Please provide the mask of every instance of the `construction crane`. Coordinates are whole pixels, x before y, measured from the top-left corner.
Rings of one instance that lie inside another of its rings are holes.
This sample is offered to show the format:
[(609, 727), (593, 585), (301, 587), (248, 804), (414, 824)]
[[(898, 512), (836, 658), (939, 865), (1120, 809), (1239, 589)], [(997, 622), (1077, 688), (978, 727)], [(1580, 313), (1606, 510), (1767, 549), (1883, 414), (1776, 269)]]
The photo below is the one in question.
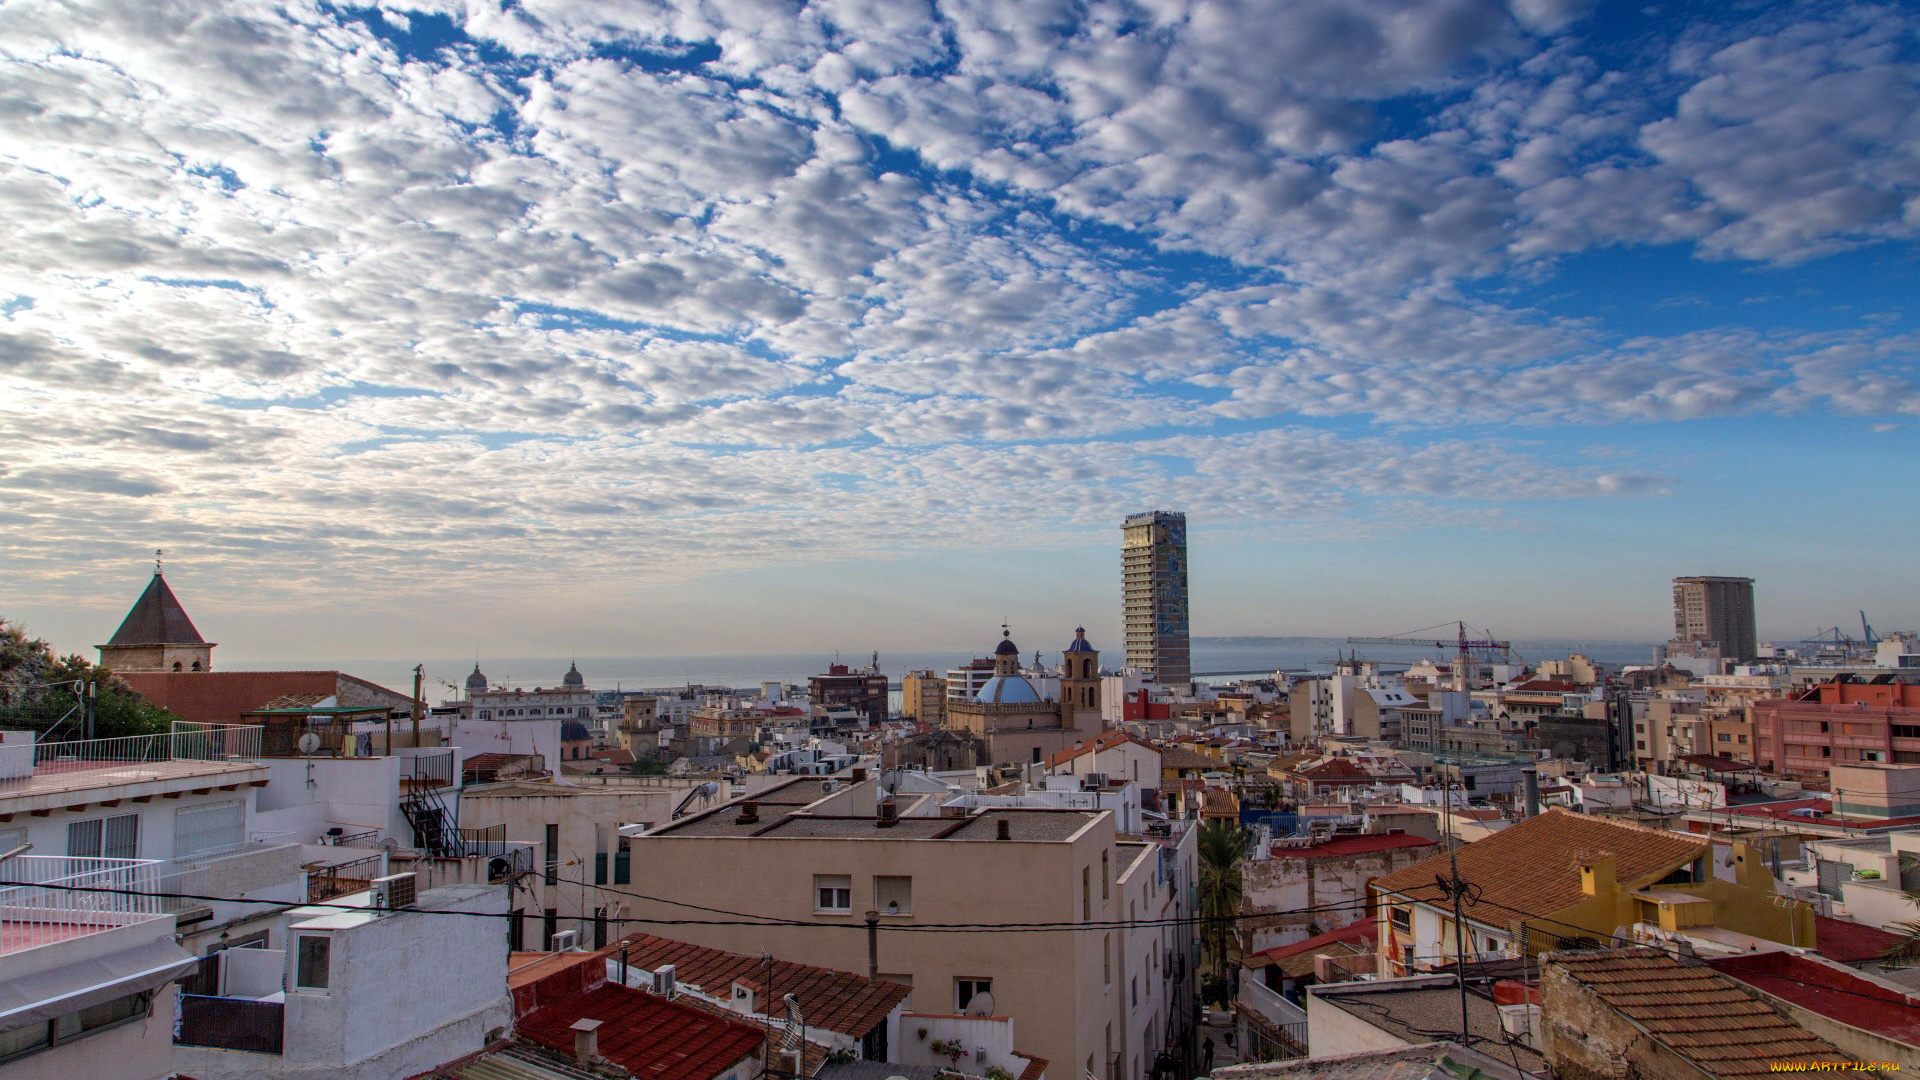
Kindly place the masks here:
[(1876, 645), (1880, 639), (1869, 623), (1863, 610), (1859, 611), (1863, 634), (1864, 643), (1869, 646)]
[[(1470, 690), (1468, 672), (1473, 662), (1472, 654), (1476, 651), (1499, 652), (1503, 663), (1510, 659), (1511, 643), (1503, 640), (1481, 639), (1470, 639), (1464, 621), (1452, 624), (1456, 631), (1455, 641), (1449, 642), (1439, 638), (1406, 636), (1378, 637), (1348, 637), (1347, 644), (1397, 645), (1434, 648), (1439, 651), (1451, 646), (1457, 651), (1453, 671), (1456, 690)], [(1447, 623), (1423, 629), (1429, 630), (1442, 629)]]

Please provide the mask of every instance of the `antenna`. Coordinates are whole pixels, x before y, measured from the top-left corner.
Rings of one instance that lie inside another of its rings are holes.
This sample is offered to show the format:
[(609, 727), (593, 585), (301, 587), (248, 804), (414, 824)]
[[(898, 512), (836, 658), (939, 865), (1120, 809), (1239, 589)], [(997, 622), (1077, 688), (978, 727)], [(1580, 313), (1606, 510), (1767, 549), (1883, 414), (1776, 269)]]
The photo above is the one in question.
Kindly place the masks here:
[(162, 567), (163, 549), (155, 548), (155, 575), (160, 576), (162, 572)]

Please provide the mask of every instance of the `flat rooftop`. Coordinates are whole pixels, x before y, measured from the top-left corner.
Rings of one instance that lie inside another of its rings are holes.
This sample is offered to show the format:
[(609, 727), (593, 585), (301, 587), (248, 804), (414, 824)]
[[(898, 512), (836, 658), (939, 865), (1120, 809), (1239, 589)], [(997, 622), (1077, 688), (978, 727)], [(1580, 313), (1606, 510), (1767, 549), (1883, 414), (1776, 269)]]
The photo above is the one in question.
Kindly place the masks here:
[[(1392, 1034), (1412, 1045), (1429, 1041), (1438, 1033), (1460, 1031), (1460, 993), (1450, 975), (1441, 979), (1387, 980), (1331, 985), (1315, 994), (1323, 1004), (1334, 1006), (1369, 1025)], [(1507, 1043), (1494, 1001), (1471, 987), (1467, 995), (1467, 1028), (1473, 1045), (1490, 1054), (1512, 1055), (1522, 1072), (1544, 1074), (1547, 1068), (1543, 1054), (1521, 1042)]]
[(159, 784), (163, 790), (180, 787), (183, 781), (198, 781), (200, 786), (248, 782), (268, 776), (266, 766), (250, 761), (161, 760), (157, 761), (55, 761), (38, 763), (30, 776), (0, 780), (0, 805), (23, 800), (50, 800), (76, 793), (141, 784)]
[[(891, 827), (879, 827), (873, 815), (815, 814), (810, 808), (828, 797), (846, 792), (848, 782), (808, 777), (769, 789), (750, 799), (732, 801), (650, 832), (647, 837), (769, 837), (779, 839), (998, 840), (999, 821), (1007, 821), (1010, 841), (1059, 842), (1070, 840), (1105, 811), (1067, 810), (1048, 808), (996, 808), (978, 811), (968, 817), (920, 816), (938, 800), (928, 793), (902, 792), (895, 799), (902, 814)], [(742, 821), (743, 805), (753, 803), (752, 820)]]

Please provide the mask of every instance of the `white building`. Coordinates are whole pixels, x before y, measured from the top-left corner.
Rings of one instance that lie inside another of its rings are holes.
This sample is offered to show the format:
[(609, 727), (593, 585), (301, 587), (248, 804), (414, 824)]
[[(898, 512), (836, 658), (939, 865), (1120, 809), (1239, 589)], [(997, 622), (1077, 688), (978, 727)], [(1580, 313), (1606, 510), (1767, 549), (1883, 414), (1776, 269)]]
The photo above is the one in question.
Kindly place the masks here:
[(157, 864), (129, 859), (19, 856), (0, 862), (9, 880), (44, 883), (0, 889), (0, 1077), (10, 1080), (155, 1080), (173, 1073), (171, 1037), (176, 979), (196, 967), (193, 958), (173, 942), (173, 917), (155, 897), (84, 891), (88, 889), (151, 890)]
[[(302, 907), (284, 913), (268, 948), (230, 949), (218, 954), (218, 993), (183, 997), (172, 1068), (203, 1080), (389, 1080), (419, 1073), (477, 1050), (506, 1031), (513, 1020), (502, 925), (509, 900), (506, 886), (450, 886), (420, 893), (409, 909), (385, 911)], [(338, 897), (339, 904), (373, 906), (373, 892)]]

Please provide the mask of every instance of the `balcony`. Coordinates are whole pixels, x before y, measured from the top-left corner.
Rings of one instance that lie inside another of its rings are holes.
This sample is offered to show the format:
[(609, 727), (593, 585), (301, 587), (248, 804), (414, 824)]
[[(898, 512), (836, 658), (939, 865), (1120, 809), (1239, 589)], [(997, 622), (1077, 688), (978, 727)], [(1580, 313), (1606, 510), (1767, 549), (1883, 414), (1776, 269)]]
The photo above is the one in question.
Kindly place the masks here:
[(55, 856), (18, 856), (0, 864), (6, 887), (0, 889), (0, 956), (149, 920), (171, 917), (161, 898), (149, 894), (156, 892), (160, 863), (154, 860), (90, 858)]
[(1249, 1030), (1258, 1045), (1250, 1049), (1272, 1058), (1298, 1058), (1308, 1054), (1306, 1011), (1251, 976), (1242, 979), (1234, 1010), (1247, 1020)]
[(266, 772), (257, 762), (261, 755), (260, 728), (250, 725), (220, 725), (175, 721), (170, 733), (63, 742), (0, 742), (0, 801), (32, 800), (56, 806), (60, 797), (76, 792), (138, 784), (165, 784), (170, 781), (190, 781), (198, 785), (264, 781)]
[(284, 1002), (257, 999), (181, 994), (178, 1000), (178, 1019), (174, 1044), (277, 1055), (284, 1052)]

